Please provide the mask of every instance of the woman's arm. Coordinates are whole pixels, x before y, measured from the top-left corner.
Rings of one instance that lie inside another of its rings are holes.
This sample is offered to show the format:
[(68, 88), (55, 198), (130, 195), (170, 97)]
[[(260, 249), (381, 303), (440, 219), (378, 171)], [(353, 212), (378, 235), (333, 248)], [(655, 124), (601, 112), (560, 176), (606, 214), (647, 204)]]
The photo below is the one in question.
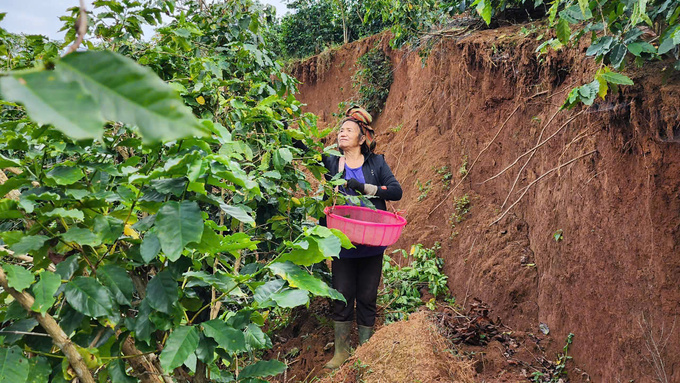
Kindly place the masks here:
[(381, 185), (377, 187), (377, 191), (375, 195), (386, 200), (397, 201), (401, 199), (403, 192), (400, 184), (392, 172), (389, 166), (382, 155), (378, 156), (381, 160), (381, 165), (378, 170), (378, 177)]

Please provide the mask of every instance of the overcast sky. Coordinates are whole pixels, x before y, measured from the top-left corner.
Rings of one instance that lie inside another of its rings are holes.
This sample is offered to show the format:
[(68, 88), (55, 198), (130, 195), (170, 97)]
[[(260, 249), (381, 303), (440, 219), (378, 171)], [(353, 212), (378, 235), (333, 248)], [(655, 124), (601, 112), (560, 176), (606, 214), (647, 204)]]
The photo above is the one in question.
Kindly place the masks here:
[[(59, 19), (59, 17), (66, 14), (66, 9), (79, 4), (79, 0), (0, 0), (0, 13), (7, 13), (6, 17), (0, 24), (1, 27), (13, 33), (38, 34), (45, 35), (53, 39), (63, 39), (64, 33), (59, 31), (63, 24)], [(281, 16), (288, 11), (282, 0), (260, 0), (262, 3), (274, 5), (277, 9), (277, 16)], [(85, 3), (91, 4), (91, 0)]]

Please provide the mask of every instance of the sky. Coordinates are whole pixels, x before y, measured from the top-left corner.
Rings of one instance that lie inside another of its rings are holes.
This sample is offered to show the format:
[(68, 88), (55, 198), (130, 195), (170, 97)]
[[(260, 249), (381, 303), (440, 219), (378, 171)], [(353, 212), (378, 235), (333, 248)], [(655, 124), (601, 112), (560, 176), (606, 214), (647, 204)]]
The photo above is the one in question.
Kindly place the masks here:
[[(12, 33), (39, 34), (47, 36), (52, 39), (63, 39), (64, 32), (58, 32), (64, 24), (59, 19), (58, 17), (66, 14), (66, 9), (79, 4), (79, 0), (0, 0), (0, 13), (7, 13), (6, 17), (0, 24), (1, 27)], [(262, 3), (274, 5), (277, 10), (277, 17), (289, 12), (282, 0), (260, 0)], [(86, 2), (86, 4), (91, 4), (91, 0)]]

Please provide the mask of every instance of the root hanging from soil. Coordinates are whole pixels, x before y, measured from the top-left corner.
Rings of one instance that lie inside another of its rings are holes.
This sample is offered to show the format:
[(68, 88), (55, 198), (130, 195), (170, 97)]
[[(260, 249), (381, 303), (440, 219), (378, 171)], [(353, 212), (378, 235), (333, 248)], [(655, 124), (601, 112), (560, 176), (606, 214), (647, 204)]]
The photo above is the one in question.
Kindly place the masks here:
[(513, 207), (517, 205), (526, 194), (531, 187), (537, 183), (542, 179), (550, 174), (555, 171), (558, 171), (562, 168), (580, 159), (593, 154), (597, 152), (597, 150), (593, 150), (589, 152), (572, 159), (567, 162), (549, 170), (527, 185), (524, 189), (522, 193), (517, 200), (502, 213), (496, 220), (492, 222), (489, 226), (492, 226), (502, 220), (505, 216)]

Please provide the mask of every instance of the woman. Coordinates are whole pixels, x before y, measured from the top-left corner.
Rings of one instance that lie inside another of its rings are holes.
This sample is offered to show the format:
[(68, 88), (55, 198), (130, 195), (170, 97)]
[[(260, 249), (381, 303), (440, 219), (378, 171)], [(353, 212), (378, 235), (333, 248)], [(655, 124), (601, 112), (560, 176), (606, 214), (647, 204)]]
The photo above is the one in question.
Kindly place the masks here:
[[(332, 284), (335, 289), (342, 293), (347, 303), (334, 300), (333, 307), (333, 316), (335, 332), (335, 352), (333, 358), (324, 366), (329, 369), (336, 369), (348, 358), (350, 349), (349, 340), (354, 314), (354, 306), (356, 301), (356, 314), (360, 345), (371, 337), (375, 321), (377, 292), (382, 272), (383, 253), (386, 247), (367, 246), (357, 244), (355, 249), (342, 249), (338, 259), (332, 260)], [(324, 156), (323, 162), (328, 171), (326, 177), (330, 179), (340, 172), (344, 172), (344, 178), (347, 182), (341, 191), (350, 195), (362, 194), (376, 197), (370, 200), (377, 209), (386, 210), (386, 200), (400, 201), (402, 194), (402, 189), (382, 155), (378, 155), (373, 152), (376, 145), (374, 139), (375, 133), (371, 127), (372, 117), (365, 109), (353, 105), (346, 113), (338, 132), (337, 143), (342, 156)]]

